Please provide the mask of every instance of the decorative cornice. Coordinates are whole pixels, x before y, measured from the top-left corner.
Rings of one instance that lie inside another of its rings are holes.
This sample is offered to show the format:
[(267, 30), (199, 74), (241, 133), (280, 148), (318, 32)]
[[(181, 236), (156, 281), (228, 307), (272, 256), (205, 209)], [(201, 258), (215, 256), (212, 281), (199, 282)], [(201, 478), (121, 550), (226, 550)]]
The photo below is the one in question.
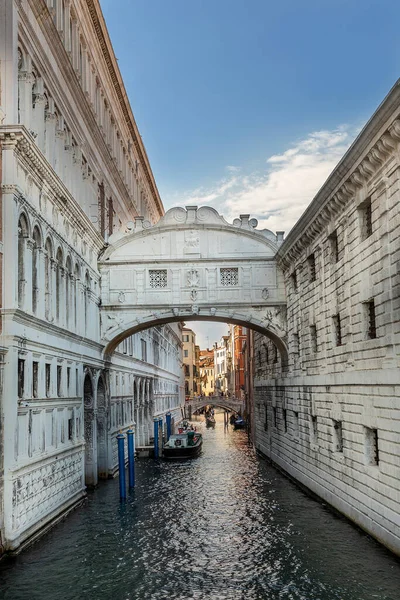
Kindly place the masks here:
[(92, 21), (109, 73), (129, 130), (131, 134), (138, 156), (148, 184), (152, 192), (152, 196), (160, 215), (164, 214), (164, 210), (162, 203), (149, 162), (145, 148), (137, 127), (129, 101), (115, 57), (112, 46), (98, 0), (86, 0), (89, 11)]
[(398, 155), (400, 136), (400, 78), (358, 136), (344, 156), (286, 238), (276, 255), (279, 265), (288, 270), (298, 258), (300, 253), (316, 239), (323, 231), (327, 223), (338, 217), (360, 189), (367, 188), (373, 178), (380, 174), (382, 167)]
[[(12, 127), (14, 126), (0, 126), (0, 142), (4, 150), (10, 149), (17, 153), (19, 159), (39, 180), (42, 186), (46, 188), (46, 193), (57, 207), (61, 214), (65, 214), (69, 220), (71, 224), (82, 238), (89, 239), (95, 248), (99, 250), (104, 246), (104, 241), (99, 232), (95, 230), (90, 220), (77, 203), (66, 187), (39, 150), (33, 139), (24, 126)], [(3, 185), (3, 192), (7, 192), (8, 190)]]

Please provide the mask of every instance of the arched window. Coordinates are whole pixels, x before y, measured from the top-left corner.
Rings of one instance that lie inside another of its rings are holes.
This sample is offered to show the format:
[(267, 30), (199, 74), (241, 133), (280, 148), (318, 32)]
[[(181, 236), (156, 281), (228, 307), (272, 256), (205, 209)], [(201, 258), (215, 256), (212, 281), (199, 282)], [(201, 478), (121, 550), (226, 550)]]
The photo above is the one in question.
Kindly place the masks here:
[(62, 284), (62, 264), (63, 260), (61, 248), (58, 248), (56, 256), (56, 318), (59, 323), (61, 315), (61, 306), (62, 298), (61, 300)]
[(22, 309), (24, 305), (25, 293), (25, 286), (26, 282), (25, 277), (25, 249), (29, 231), (27, 217), (23, 214), (21, 214), (18, 224), (18, 307)]
[(77, 327), (78, 309), (78, 297), (79, 289), (78, 282), (80, 279), (80, 270), (78, 264), (76, 264), (75, 267), (73, 282), (73, 288), (72, 292), (73, 296), (74, 314), (74, 325), (75, 331)]
[(47, 238), (45, 246), (45, 318), (50, 320), (52, 316), (51, 306), (52, 292), (52, 260), (53, 256), (51, 240)]
[(85, 328), (85, 333), (87, 333), (88, 327), (88, 321), (89, 305), (90, 283), (90, 279), (89, 274), (86, 270), (85, 279), (85, 286), (84, 297), (85, 295), (84, 304)]
[(39, 289), (39, 257), (41, 245), (41, 235), (38, 227), (35, 227), (33, 233), (32, 269), (32, 309), (34, 314), (37, 314), (38, 305)]
[(73, 308), (71, 289), (72, 265), (70, 256), (68, 256), (66, 260), (65, 277), (65, 293), (66, 319), (66, 323), (67, 327), (70, 327), (72, 323), (72, 319), (71, 319)]

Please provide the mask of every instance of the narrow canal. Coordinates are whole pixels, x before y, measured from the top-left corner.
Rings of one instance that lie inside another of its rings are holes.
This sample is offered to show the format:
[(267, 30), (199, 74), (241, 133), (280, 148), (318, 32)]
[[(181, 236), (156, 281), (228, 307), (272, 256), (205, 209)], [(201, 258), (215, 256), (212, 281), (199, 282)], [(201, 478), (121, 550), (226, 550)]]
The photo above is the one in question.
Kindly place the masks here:
[(214, 431), (199, 425), (204, 435), (203, 453), (199, 458), (180, 463), (156, 462), (144, 459), (137, 462), (137, 486), (126, 505), (119, 505), (118, 480), (104, 482), (89, 498), (85, 506), (77, 510), (42, 539), (20, 556), (0, 562), (0, 598), (8, 600), (103, 600), (190, 599), (391, 600), (400, 600), (400, 562), (370, 538), (306, 495), (272, 467), (254, 454), (243, 431), (224, 430), (223, 415), (219, 413)]

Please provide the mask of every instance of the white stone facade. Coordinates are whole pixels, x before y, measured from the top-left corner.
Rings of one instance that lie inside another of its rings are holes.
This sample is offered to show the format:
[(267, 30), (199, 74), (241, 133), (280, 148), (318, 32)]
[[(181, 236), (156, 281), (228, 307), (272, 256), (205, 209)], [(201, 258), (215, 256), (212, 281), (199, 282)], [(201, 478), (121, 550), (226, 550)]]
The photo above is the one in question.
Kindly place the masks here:
[(256, 447), (297, 480), (331, 504), (394, 551), (400, 554), (400, 340), (399, 300), (400, 170), (400, 84), (397, 83), (363, 130), (280, 248), (277, 257), (283, 269), (286, 282), (289, 364), (283, 369), (278, 352), (269, 341), (255, 333), (255, 377), (254, 406)]
[(149, 444), (153, 417), (170, 411), (179, 419), (182, 397), (180, 324), (168, 325), (128, 337), (106, 358), (100, 332), (100, 275), (96, 261), (113, 232), (139, 215), (154, 224), (164, 213), (148, 160), (123, 88), (123, 84), (97, 1), (59, 0), (0, 0), (0, 123), (2, 215), (2, 328), (0, 346), (1, 435), (0, 446), (0, 543), (10, 551), (23, 546), (83, 498), (86, 485), (96, 485), (98, 478), (112, 476), (117, 469), (116, 432), (135, 426), (137, 444)]

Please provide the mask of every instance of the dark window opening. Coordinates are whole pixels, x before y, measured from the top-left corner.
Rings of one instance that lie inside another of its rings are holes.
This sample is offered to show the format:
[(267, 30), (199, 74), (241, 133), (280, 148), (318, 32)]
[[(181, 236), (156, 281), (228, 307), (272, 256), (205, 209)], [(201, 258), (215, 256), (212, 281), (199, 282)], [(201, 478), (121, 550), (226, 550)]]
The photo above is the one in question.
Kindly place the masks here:
[(329, 236), (330, 252), (330, 259), (332, 263), (337, 263), (339, 260), (339, 253), (338, 236), (336, 231)]
[(318, 347), (317, 340), (317, 332), (316, 327), (315, 325), (311, 325), (310, 328), (311, 348), (311, 352), (315, 354), (317, 351), (317, 345)]
[(50, 396), (51, 388), (51, 365), (48, 363), (46, 363), (45, 368), (46, 389), (46, 396), (48, 397)]
[(295, 271), (294, 271), (291, 276), (291, 280), (292, 284), (293, 292), (296, 293), (298, 292), (297, 272)]
[(374, 300), (372, 300), (368, 302), (367, 301), (366, 305), (368, 324), (368, 326), (367, 335), (369, 339), (374, 339), (377, 337), (376, 332), (376, 322), (375, 307)]
[(310, 282), (314, 282), (316, 279), (316, 267), (315, 254), (312, 254), (307, 258), (309, 270), (309, 278)]
[(273, 425), (276, 429), (277, 427), (277, 412), (276, 407), (273, 407)]
[(287, 433), (287, 411), (284, 407), (282, 410), (283, 421), (284, 427), (284, 432)]
[(59, 396), (59, 398), (62, 394), (62, 367), (63, 366), (59, 365), (57, 367), (57, 396)]
[(18, 359), (18, 395), (19, 399), (24, 397), (25, 385), (25, 360), (21, 359)]
[(38, 379), (39, 363), (35, 361), (32, 364), (32, 394), (33, 398), (37, 398), (38, 396)]
[(343, 443), (342, 426), (342, 422), (340, 421), (335, 421), (334, 419), (333, 423), (334, 433), (334, 451), (337, 452), (343, 452)]
[(334, 330), (335, 342), (336, 346), (341, 346), (342, 344), (342, 335), (341, 324), (340, 315), (338, 314), (332, 317), (333, 324)]
[(371, 236), (373, 232), (372, 229), (372, 207), (370, 197), (360, 207), (361, 232), (361, 239), (364, 240)]

